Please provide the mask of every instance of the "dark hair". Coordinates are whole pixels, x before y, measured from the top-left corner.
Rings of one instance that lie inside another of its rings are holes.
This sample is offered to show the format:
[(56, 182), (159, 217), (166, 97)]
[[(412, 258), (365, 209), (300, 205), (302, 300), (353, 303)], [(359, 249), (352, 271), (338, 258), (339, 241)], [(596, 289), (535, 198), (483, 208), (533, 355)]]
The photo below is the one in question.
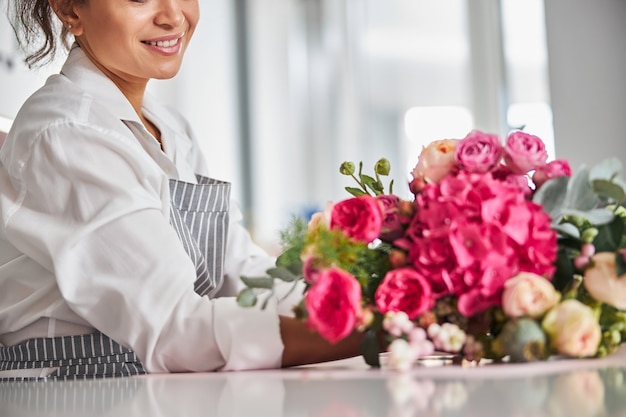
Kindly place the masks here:
[[(8, 5), (10, 22), (21, 48), (28, 54), (24, 61), (30, 68), (48, 63), (54, 58), (60, 44), (69, 50), (69, 31), (59, 21), (47, 0), (14, 0)], [(45, 36), (41, 40), (41, 34)]]

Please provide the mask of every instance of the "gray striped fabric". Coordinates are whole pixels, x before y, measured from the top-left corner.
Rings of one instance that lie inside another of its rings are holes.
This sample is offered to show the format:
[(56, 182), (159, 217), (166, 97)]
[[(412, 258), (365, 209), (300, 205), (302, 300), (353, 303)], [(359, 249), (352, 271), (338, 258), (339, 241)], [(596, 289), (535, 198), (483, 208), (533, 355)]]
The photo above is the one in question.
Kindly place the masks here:
[[(186, 251), (196, 267), (196, 280), (193, 288), (198, 294), (211, 296), (219, 289), (223, 282), (223, 268), (229, 217), (230, 184), (210, 178), (198, 176), (198, 184), (192, 184), (170, 179), (171, 208), (170, 213), (170, 223), (177, 233)], [(62, 379), (66, 380), (135, 375), (147, 373), (133, 351), (120, 345), (102, 333), (95, 333), (86, 335), (50, 338), (40, 338), (28, 340), (18, 345), (0, 348), (0, 371), (9, 370), (60, 367), (57, 371), (46, 379)], [(41, 378), (5, 378), (0, 381), (34, 379)]]
[(198, 185), (174, 180), (170, 180), (171, 208), (171, 217), (170, 222), (178, 234), (188, 254), (196, 266), (197, 279), (195, 283), (195, 290), (198, 294), (212, 296), (221, 286), (223, 282), (223, 269), (229, 218), (230, 184), (219, 180), (198, 176)]

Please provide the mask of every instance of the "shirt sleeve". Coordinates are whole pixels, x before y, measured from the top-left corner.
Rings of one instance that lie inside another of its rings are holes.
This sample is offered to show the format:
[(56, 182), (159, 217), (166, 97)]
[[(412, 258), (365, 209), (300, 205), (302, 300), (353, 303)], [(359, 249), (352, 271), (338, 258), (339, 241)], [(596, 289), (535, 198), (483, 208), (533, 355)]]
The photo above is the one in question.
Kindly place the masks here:
[(169, 206), (168, 180), (138, 144), (114, 132), (72, 122), (49, 127), (30, 148), (29, 154), (15, 166), (20, 168), (11, 173), (16, 190), (15, 199), (5, 218), (7, 236), (18, 249), (53, 273), (63, 299), (78, 316), (118, 342), (134, 350), (149, 372), (199, 371), (271, 368), (279, 367), (282, 350), (276, 304), (270, 304), (265, 310), (240, 308), (234, 298), (210, 300), (194, 293), (195, 269), (168, 220)]

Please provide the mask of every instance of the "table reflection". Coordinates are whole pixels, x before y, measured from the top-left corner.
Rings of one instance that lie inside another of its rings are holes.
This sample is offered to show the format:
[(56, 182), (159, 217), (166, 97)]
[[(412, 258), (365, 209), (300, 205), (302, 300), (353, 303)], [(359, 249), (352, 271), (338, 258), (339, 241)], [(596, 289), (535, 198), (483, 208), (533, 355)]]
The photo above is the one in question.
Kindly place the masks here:
[(618, 368), (605, 368), (519, 378), (422, 378), (418, 374), (364, 373), (363, 377), (337, 378), (337, 374), (291, 373), (250, 373), (170, 375), (85, 381), (0, 383), (0, 413), (3, 417), (34, 416), (190, 416), (246, 417), (251, 416), (289, 417), (296, 416), (327, 417), (351, 417), (498, 416), (626, 416), (626, 370)]

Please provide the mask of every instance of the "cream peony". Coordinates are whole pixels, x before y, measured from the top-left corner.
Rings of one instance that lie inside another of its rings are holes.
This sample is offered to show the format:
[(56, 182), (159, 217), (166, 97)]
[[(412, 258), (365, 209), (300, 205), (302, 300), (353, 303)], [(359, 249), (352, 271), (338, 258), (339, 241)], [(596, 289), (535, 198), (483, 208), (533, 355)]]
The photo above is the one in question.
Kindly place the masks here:
[(456, 161), (454, 156), (456, 147), (460, 141), (457, 139), (445, 139), (434, 141), (424, 148), (419, 156), (418, 163), (412, 173), (414, 179), (422, 178), (428, 183), (438, 183), (444, 177), (451, 173), (456, 166)]
[(626, 309), (626, 273), (618, 277), (616, 269), (616, 254), (612, 252), (600, 252), (591, 257), (592, 264), (585, 270), (583, 284), (592, 297), (598, 301), (606, 303), (618, 309), (622, 310)]
[(505, 313), (508, 317), (515, 318), (525, 316), (535, 318), (539, 317), (558, 303), (560, 299), (560, 295), (546, 278), (533, 273), (522, 272), (510, 279), (504, 285), (504, 289), (502, 299), (502, 306)]
[(575, 357), (590, 357), (596, 354), (601, 338), (601, 329), (593, 310), (588, 306), (574, 299), (569, 299), (562, 302), (548, 312), (542, 322), (542, 327), (548, 336), (552, 347), (559, 353), (565, 355)]

